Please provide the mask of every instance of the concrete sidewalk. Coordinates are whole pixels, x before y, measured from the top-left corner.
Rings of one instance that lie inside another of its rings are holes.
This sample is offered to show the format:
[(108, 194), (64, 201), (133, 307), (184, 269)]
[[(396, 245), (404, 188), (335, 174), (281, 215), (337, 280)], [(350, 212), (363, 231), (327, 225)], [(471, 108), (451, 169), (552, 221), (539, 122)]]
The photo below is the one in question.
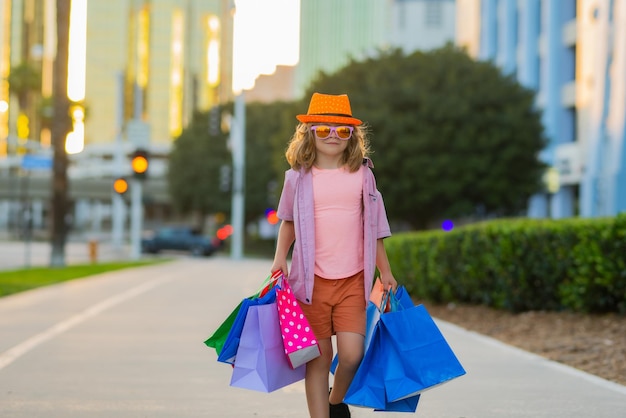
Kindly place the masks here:
[[(230, 387), (231, 366), (216, 362), (216, 353), (202, 343), (242, 299), (256, 290), (272, 264), (267, 260), (234, 261), (220, 256), (207, 259), (183, 259), (170, 263), (114, 272), (36, 290), (0, 299), (0, 416), (20, 418), (151, 417), (255, 417), (294, 418), (307, 417), (303, 381), (269, 394)], [(517, 349), (441, 321), (436, 321), (467, 372), (466, 375), (424, 393), (415, 414), (374, 412), (368, 409), (352, 408), (354, 418), (409, 416), (459, 418), (545, 417), (622, 418), (626, 416), (626, 387), (618, 385)]]
[(448, 417), (553, 417), (603, 417), (626, 417), (626, 387), (516, 348), (445, 322), (437, 321), (443, 333), (466, 369), (467, 375), (424, 394), (423, 401), (417, 408), (429, 417), (431, 410), (435, 416)]

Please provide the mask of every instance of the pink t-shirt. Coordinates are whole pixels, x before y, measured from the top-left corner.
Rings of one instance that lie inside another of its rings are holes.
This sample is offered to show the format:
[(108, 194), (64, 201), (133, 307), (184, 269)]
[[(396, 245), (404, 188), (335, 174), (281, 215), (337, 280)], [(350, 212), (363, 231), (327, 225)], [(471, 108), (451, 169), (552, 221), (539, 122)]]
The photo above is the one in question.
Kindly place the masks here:
[(363, 184), (363, 167), (353, 173), (344, 168), (332, 169), (320, 169), (312, 167), (314, 207), (315, 233), (315, 274), (326, 279), (339, 279), (349, 277), (363, 270), (364, 266), (363, 252), (364, 250), (362, 196)]

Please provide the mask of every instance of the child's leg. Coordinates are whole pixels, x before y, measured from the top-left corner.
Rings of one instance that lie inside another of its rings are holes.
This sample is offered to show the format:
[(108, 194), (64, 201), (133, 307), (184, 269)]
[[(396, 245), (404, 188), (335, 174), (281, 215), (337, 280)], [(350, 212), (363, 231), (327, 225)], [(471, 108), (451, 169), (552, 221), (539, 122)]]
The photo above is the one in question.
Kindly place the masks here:
[(363, 356), (364, 348), (364, 336), (357, 333), (349, 332), (337, 332), (337, 346), (338, 364), (334, 376), (333, 388), (328, 401), (333, 404), (337, 404), (342, 402), (359, 365)]
[(309, 412), (311, 418), (329, 418), (328, 396), (329, 384), (329, 372), (332, 359), (333, 351), (331, 339), (327, 338), (318, 341), (321, 352), (320, 356), (310, 361), (306, 365), (306, 370), (305, 383), (306, 395)]

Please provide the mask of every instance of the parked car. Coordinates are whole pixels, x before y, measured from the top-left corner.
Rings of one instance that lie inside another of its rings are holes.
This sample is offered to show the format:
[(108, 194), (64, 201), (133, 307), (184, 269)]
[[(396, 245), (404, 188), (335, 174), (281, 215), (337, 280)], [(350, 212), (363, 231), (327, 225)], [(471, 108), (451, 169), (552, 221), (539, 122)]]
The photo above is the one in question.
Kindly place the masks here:
[(209, 256), (214, 253), (217, 249), (212, 239), (203, 235), (196, 229), (189, 227), (163, 227), (156, 230), (154, 234), (149, 238), (142, 239), (142, 252), (155, 254), (165, 250), (189, 251), (193, 256)]

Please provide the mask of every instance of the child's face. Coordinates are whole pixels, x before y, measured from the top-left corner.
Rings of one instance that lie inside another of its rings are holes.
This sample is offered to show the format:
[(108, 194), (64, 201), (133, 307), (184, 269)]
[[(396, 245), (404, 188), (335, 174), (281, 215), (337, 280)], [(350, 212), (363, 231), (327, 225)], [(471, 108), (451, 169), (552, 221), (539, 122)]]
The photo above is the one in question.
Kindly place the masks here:
[[(315, 140), (315, 146), (318, 154), (322, 154), (329, 157), (334, 157), (341, 156), (348, 146), (349, 141), (353, 140), (352, 136), (354, 127), (346, 125), (342, 125), (329, 123), (316, 123), (311, 126)], [(328, 132), (328, 128), (330, 128), (330, 132)], [(349, 138), (342, 139), (347, 136)]]

